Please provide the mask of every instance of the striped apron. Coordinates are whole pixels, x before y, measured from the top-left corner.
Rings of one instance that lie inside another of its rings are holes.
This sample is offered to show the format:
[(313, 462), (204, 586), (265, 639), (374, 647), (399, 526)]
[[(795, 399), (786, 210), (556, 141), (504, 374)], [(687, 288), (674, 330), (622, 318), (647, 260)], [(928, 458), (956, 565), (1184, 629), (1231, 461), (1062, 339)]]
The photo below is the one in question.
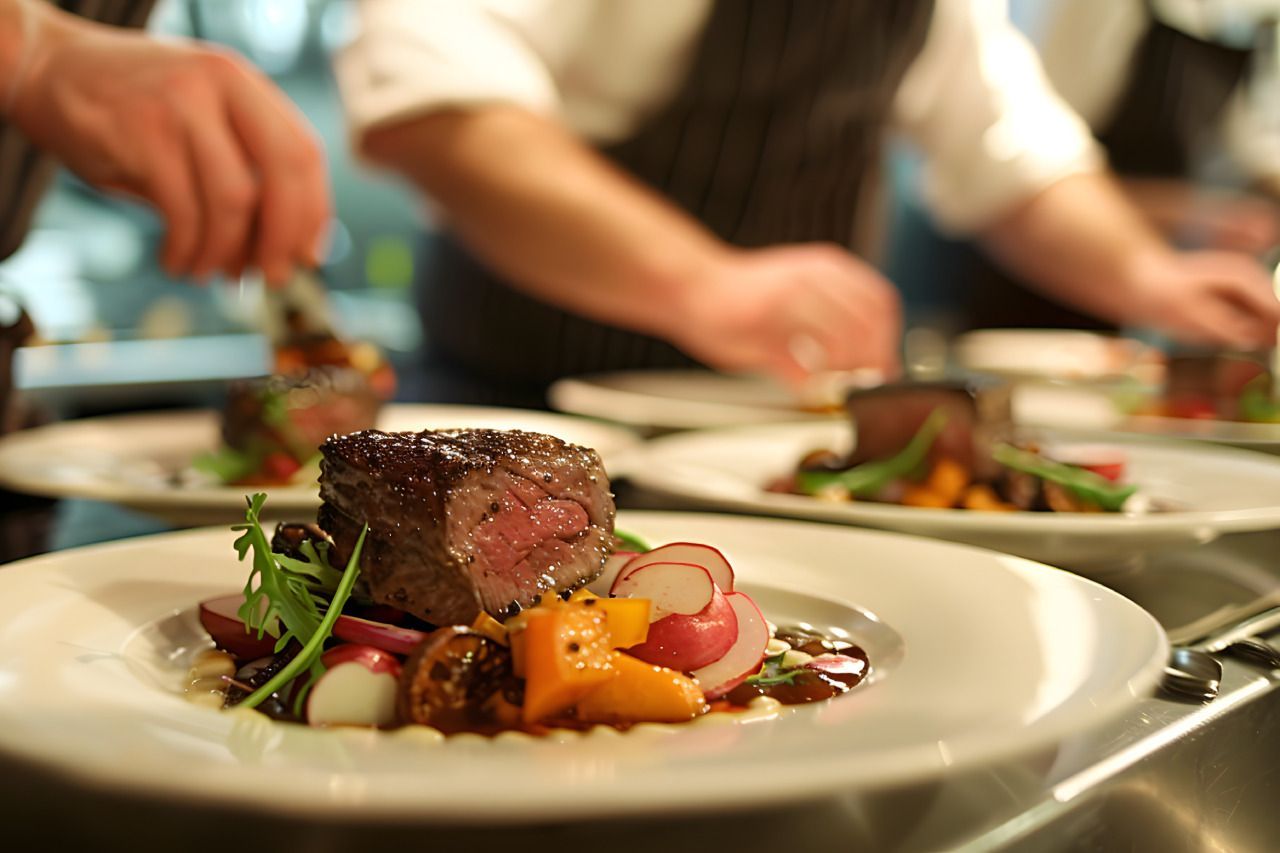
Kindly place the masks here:
[[(670, 102), (626, 140), (602, 149), (606, 156), (698, 219), (725, 241), (745, 247), (804, 241), (829, 241), (850, 247), (873, 229), (883, 137), (896, 88), (923, 43), (932, 14), (933, 0), (717, 0), (686, 78)], [(695, 366), (695, 362), (663, 341), (597, 323), (526, 296), (486, 269), (446, 233), (427, 242), (420, 302), (427, 345), (427, 369), (421, 397), (440, 401), (545, 407), (545, 388), (558, 377), (602, 371)]]

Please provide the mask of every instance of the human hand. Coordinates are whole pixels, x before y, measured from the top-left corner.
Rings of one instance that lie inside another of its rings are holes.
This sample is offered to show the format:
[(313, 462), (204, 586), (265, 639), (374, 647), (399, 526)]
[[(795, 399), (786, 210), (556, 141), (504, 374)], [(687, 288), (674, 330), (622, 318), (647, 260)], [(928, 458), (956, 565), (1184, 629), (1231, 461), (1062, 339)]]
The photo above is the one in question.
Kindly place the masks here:
[(1188, 343), (1243, 349), (1269, 349), (1276, 345), (1277, 327), (1280, 323), (1280, 305), (1273, 293), (1271, 278), (1259, 263), (1246, 255), (1218, 251), (1170, 252), (1139, 260), (1134, 267), (1125, 301), (1131, 307), (1123, 322), (1155, 328)]
[(873, 368), (890, 378), (898, 373), (901, 314), (898, 296), (892, 285), (871, 267), (836, 245), (806, 244), (754, 250), (732, 250), (703, 277), (689, 283), (683, 303), (675, 313), (674, 343), (690, 355), (718, 369), (767, 372), (799, 387), (813, 372)]
[(39, 16), (21, 79), (15, 81), (9, 118), (38, 146), (51, 153), (89, 183), (139, 198), (157, 208), (168, 226), (160, 260), (169, 274), (203, 279), (218, 271), (236, 277), (247, 267), (258, 267), (272, 284), (287, 281), (295, 265), (317, 265), (331, 209), (323, 155), (312, 131), (286, 98), (250, 65), (224, 51), (185, 43), (160, 40), (83, 21), (38, 3), (27, 13)]

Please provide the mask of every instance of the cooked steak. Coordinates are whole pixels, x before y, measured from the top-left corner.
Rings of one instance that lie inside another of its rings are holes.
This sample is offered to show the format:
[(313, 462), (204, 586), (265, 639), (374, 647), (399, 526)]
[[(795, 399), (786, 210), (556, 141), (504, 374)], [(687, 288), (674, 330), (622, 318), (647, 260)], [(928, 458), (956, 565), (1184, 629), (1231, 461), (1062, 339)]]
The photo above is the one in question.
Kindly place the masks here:
[(1246, 388), (1254, 383), (1261, 383), (1260, 389), (1269, 395), (1274, 378), (1268, 376), (1267, 355), (1259, 353), (1215, 353), (1207, 354), (1173, 356), (1168, 360), (1165, 399), (1173, 411), (1193, 409), (1199, 404), (1211, 405), (1221, 419), (1236, 419), (1242, 417), (1238, 401)]
[(336, 558), (346, 560), (364, 523), (370, 527), (361, 557), (363, 583), (373, 600), (400, 608), (439, 626), (469, 624), (482, 610), (500, 619), (534, 603), (545, 590), (565, 591), (583, 585), (600, 573), (612, 535), (615, 508), (606, 475), (596, 452), (531, 432), (478, 429), (391, 433), (373, 430), (329, 438), (322, 447), (320, 526), (334, 538)]
[(278, 375), (232, 383), (221, 423), (223, 439), (229, 447), (261, 457), (278, 452), (286, 453), (301, 463), (315, 456), (321, 442), (334, 433), (348, 433), (372, 427), (375, 423), (382, 401), (362, 372), (350, 368), (320, 367), (295, 375)]
[(1001, 386), (980, 386), (956, 382), (911, 383), (905, 382), (851, 392), (846, 401), (846, 408), (854, 423), (856, 441), (848, 465), (892, 457), (904, 448), (935, 409), (944, 408), (948, 414), (946, 426), (932, 448), (931, 459), (950, 457), (983, 478), (995, 475), (996, 469), (988, 454), (995, 442), (1007, 440), (1012, 432), (1012, 415), (1009, 389)]

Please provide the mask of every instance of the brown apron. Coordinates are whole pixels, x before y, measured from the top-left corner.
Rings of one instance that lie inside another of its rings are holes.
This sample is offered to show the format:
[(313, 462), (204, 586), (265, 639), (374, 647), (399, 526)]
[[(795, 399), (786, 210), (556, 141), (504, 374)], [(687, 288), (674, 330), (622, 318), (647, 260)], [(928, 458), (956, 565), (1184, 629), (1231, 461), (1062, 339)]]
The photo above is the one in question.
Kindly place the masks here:
[[(871, 226), (866, 197), (878, 190), (882, 142), (893, 98), (904, 73), (921, 48), (933, 12), (931, 0), (717, 0), (686, 79), (674, 98), (627, 140), (603, 149), (607, 156), (703, 222), (721, 238), (742, 247), (817, 240), (849, 245)], [(563, 376), (611, 370), (694, 366), (694, 361), (662, 341), (596, 323), (529, 298), (494, 276), (446, 234), (428, 244), (421, 306), (429, 356), (424, 398), (442, 401), (544, 406), (546, 385)]]

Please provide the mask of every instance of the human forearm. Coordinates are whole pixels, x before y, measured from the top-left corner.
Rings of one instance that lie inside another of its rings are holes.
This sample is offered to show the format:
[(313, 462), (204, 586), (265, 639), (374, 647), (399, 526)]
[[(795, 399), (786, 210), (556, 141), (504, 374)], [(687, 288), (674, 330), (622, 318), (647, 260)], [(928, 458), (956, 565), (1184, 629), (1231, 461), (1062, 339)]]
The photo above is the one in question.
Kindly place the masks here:
[(1074, 176), (1055, 183), (1002, 218), (982, 235), (986, 247), (1001, 264), (1051, 297), (1114, 322), (1124, 322), (1127, 284), (1142, 273), (1142, 267), (1167, 256), (1172, 251), (1157, 233), (1127, 201), (1110, 176), (1091, 174)]
[(1270, 293), (1269, 280), (1261, 265), (1246, 255), (1227, 252), (1176, 252), (1123, 196), (1113, 179), (1103, 173), (1073, 176), (1054, 184), (997, 222), (983, 234), (985, 245), (1003, 265), (1051, 297), (1118, 324), (1153, 327), (1192, 342), (1247, 347), (1273, 345), (1280, 308)]
[(678, 309), (691, 285), (732, 252), (694, 220), (614, 168), (553, 121), (515, 107), (495, 106), (462, 111), (438, 112), (368, 133), (363, 149), (372, 159), (409, 177), (443, 208), (451, 226), (483, 260), (534, 296), (604, 322), (665, 336), (671, 331), (672, 311)]

